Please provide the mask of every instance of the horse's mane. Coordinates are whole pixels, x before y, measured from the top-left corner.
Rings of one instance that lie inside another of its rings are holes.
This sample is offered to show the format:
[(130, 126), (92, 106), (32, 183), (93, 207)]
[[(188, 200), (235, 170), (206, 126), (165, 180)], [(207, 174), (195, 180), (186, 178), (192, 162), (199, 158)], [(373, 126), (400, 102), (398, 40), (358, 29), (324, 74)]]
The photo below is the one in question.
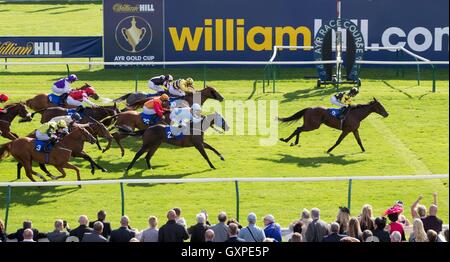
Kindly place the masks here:
[(365, 104), (358, 104), (354, 106), (352, 106), (352, 109), (356, 109), (366, 107), (373, 104), (375, 101), (370, 101), (369, 103)]
[(22, 102), (18, 102), (16, 103), (12, 103), (5, 106), (5, 109), (8, 109), (14, 107), (18, 105), (24, 105), (24, 103)]

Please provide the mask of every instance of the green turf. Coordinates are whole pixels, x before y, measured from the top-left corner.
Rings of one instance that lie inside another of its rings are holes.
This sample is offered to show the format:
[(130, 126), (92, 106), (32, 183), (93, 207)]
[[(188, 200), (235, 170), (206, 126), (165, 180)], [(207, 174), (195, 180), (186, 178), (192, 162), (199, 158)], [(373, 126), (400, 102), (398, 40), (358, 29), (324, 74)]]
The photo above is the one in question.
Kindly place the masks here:
[[(397, 77), (394, 69), (362, 69), (363, 85), (357, 102), (365, 103), (375, 97), (383, 103), (390, 115), (387, 119), (372, 114), (362, 123), (360, 134), (367, 151), (362, 154), (352, 135), (348, 136), (331, 157), (325, 153), (338, 137), (339, 131), (323, 128), (314, 132), (302, 134), (299, 147), (290, 147), (282, 142), (268, 148), (259, 145), (260, 136), (212, 134), (205, 139), (225, 156), (226, 162), (221, 162), (213, 153), (207, 152), (218, 170), (211, 170), (195, 149), (163, 146), (152, 160), (154, 171), (147, 171), (141, 159), (125, 178), (297, 177), (405, 175), (448, 173), (448, 115), (448, 70), (438, 70), (437, 93), (431, 93), (430, 69), (423, 70), (421, 85), (417, 85), (413, 68), (406, 70), (405, 78)], [(120, 189), (118, 185), (45, 188), (28, 188), (14, 189), (9, 221), (10, 230), (19, 226), (23, 219), (32, 219), (38, 229), (50, 230), (54, 219), (65, 218), (74, 226), (78, 215), (86, 214), (93, 219), (98, 209), (106, 209), (114, 226), (118, 226), (120, 214)], [(156, 215), (163, 221), (167, 210), (175, 206), (181, 207), (189, 224), (194, 223), (195, 214), (203, 209), (214, 215), (225, 209), (232, 217), (236, 216), (235, 203), (235, 188), (233, 183), (217, 184), (135, 185), (125, 186), (126, 212), (131, 218), (132, 225), (140, 229), (146, 226), (146, 217)], [(335, 219), (338, 205), (347, 205), (347, 182), (320, 182), (316, 183), (240, 183), (240, 216), (242, 220), (248, 212), (255, 211), (259, 217), (271, 212), (284, 227), (297, 217), (303, 208), (321, 207), (325, 221)], [(280, 70), (276, 93), (262, 93), (260, 84), (253, 91), (253, 80), (262, 78), (262, 68), (229, 69), (207, 68), (206, 73), (208, 84), (214, 86), (228, 100), (277, 100), (279, 104), (279, 116), (286, 116), (308, 106), (329, 106), (329, 97), (334, 91), (329, 88), (314, 88), (315, 81), (302, 79), (303, 75), (313, 74), (314, 70), (285, 68)], [(9, 23), (8, 27), (2, 27), (2, 35), (102, 35), (101, 5), (93, 4), (50, 5), (46, 4), (0, 4), (0, 24)], [(357, 216), (363, 204), (372, 203), (376, 216), (400, 198), (408, 206), (422, 193), (425, 205), (431, 203), (431, 194), (435, 191), (439, 193), (439, 214), (448, 224), (448, 180), (429, 180), (425, 181), (353, 181), (352, 213)], [(51, 83), (66, 73), (64, 66), (11, 66), (6, 70), (0, 69), (0, 92), (7, 92), (14, 101), (24, 100), (35, 94), (49, 91)], [(82, 81), (92, 83), (103, 97), (114, 98), (133, 90), (136, 73), (131, 70), (103, 70), (99, 66), (88, 72), (87, 66), (72, 66), (70, 70), (76, 73)], [(102, 155), (94, 146), (86, 145), (86, 151), (111, 172), (105, 173), (97, 172), (95, 176), (90, 175), (87, 162), (75, 159), (71, 162), (82, 168), (82, 179), (111, 179), (124, 178), (123, 172), (141, 141), (131, 138), (126, 140), (126, 155), (122, 159), (116, 145), (108, 152)], [(1, 161), (1, 181), (15, 181), (16, 162), (11, 157)], [(200, 81), (203, 77), (203, 70), (194, 68), (165, 69), (176, 77), (192, 76)], [(39, 117), (30, 123), (13, 122), (13, 129), (23, 136), (38, 126)], [(146, 79), (163, 71), (155, 68), (139, 70), (139, 90), (146, 91)], [(278, 127), (279, 136), (284, 137), (291, 133), (296, 125)], [(5, 189), (0, 192), (0, 215), (4, 217)], [(71, 171), (65, 180), (74, 180), (75, 176)], [(206, 111), (213, 103), (207, 102)], [(0, 137), (0, 144), (7, 141)], [(28, 181), (24, 176), (20, 181)]]

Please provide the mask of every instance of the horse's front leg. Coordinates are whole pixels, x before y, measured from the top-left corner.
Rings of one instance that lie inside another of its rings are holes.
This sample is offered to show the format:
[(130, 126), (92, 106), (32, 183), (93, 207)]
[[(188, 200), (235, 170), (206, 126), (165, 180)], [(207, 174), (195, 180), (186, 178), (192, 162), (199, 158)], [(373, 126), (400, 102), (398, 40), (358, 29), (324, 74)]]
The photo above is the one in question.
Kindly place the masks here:
[(342, 142), (343, 139), (347, 136), (349, 132), (347, 131), (343, 131), (334, 145), (329, 149), (328, 149), (327, 153), (329, 153)]
[(214, 148), (210, 145), (203, 141), (203, 144), (204, 148), (208, 149), (212, 151), (217, 155), (219, 156), (222, 161), (226, 161), (225, 160), (221, 153), (219, 152)]
[(102, 148), (100, 144), (97, 136), (95, 136), (96, 140), (96, 144), (99, 150), (100, 150), (101, 152)]
[(205, 147), (204, 149), (203, 143), (199, 143), (201, 144), (196, 144), (194, 145), (195, 147), (200, 153), (203, 157), (208, 163), (210, 167), (210, 168), (215, 169), (216, 169), (209, 159), (209, 158), (206, 152), (205, 151)]
[(364, 151), (365, 153), (365, 148), (364, 148), (361, 140), (359, 135), (359, 131), (358, 130), (354, 130), (353, 132), (354, 136), (357, 141), (357, 142), (360, 147), (363, 153)]
[(57, 178), (51, 174), (46, 167), (46, 165), (42, 163), (39, 163), (40, 169), (45, 172), (47, 176), (54, 180)]

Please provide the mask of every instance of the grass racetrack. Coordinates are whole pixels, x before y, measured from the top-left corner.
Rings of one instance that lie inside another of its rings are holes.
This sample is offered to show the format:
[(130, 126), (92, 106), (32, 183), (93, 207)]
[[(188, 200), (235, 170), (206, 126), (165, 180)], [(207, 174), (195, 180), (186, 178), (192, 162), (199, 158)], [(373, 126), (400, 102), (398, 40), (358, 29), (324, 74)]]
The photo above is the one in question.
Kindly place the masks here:
[[(301, 134), (299, 146), (295, 147), (279, 142), (274, 146), (259, 146), (259, 139), (264, 136), (250, 135), (220, 135), (213, 132), (204, 139), (221, 152), (227, 161), (222, 162), (211, 152), (207, 152), (218, 170), (210, 170), (206, 162), (194, 148), (176, 148), (163, 145), (152, 158), (153, 170), (147, 170), (142, 158), (125, 178), (123, 172), (141, 143), (141, 139), (129, 138), (123, 142), (126, 148), (125, 158), (120, 158), (120, 151), (115, 143), (110, 151), (103, 154), (93, 145), (86, 144), (85, 149), (96, 161), (108, 169), (108, 173), (97, 172), (91, 176), (88, 162), (75, 159), (71, 162), (81, 168), (82, 179), (156, 178), (288, 177), (357, 176), (447, 174), (449, 169), (449, 115), (448, 70), (440, 69), (437, 73), (437, 93), (431, 93), (431, 71), (427, 68), (422, 71), (421, 86), (417, 85), (414, 68), (406, 69), (404, 78), (396, 76), (395, 69), (375, 69), (363, 68), (361, 91), (357, 98), (357, 103), (367, 103), (375, 96), (390, 114), (386, 119), (374, 114), (361, 123), (360, 134), (367, 152), (362, 153), (353, 136), (349, 135), (331, 155), (324, 153), (337, 139), (340, 132), (323, 127), (317, 131)], [(64, 218), (74, 227), (79, 214), (87, 214), (92, 220), (99, 209), (105, 209), (114, 227), (118, 226), (121, 210), (119, 185), (102, 185), (98, 186), (42, 188), (13, 188), (8, 231), (21, 227), (23, 219), (31, 219), (38, 230), (51, 230), (54, 219)], [(189, 225), (195, 223), (195, 214), (206, 208), (213, 223), (219, 211), (226, 210), (231, 217), (236, 217), (234, 183), (205, 184), (125, 185), (126, 201), (125, 213), (131, 217), (131, 225), (140, 229), (146, 228), (148, 215), (156, 215), (162, 224), (167, 210), (176, 206), (181, 207)], [(320, 207), (325, 221), (332, 221), (337, 213), (337, 207), (347, 203), (347, 182), (317, 182), (313, 183), (240, 183), (240, 217), (242, 222), (248, 212), (254, 211), (259, 217), (271, 212), (284, 228), (297, 217), (303, 208)], [(263, 94), (260, 85), (253, 91), (253, 81), (262, 77), (263, 68), (207, 68), (206, 73), (208, 84), (216, 88), (227, 100), (278, 100), (278, 116), (288, 116), (308, 106), (330, 106), (329, 98), (335, 91), (331, 88), (314, 88), (316, 80), (304, 80), (302, 76), (314, 74), (314, 69), (284, 68), (280, 70), (276, 93)], [(102, 35), (101, 4), (2, 4), (0, 6), (0, 22), (3, 35)], [(429, 205), (432, 201), (432, 192), (439, 192), (439, 216), (448, 224), (448, 180), (434, 180), (410, 181), (353, 181), (352, 215), (357, 216), (363, 204), (370, 203), (374, 209), (374, 216), (378, 216), (396, 200), (403, 200), (406, 206), (405, 213), (410, 220), (409, 206), (420, 194), (424, 195), (423, 203)], [(8, 94), (13, 101), (25, 100), (39, 93), (48, 93), (53, 82), (66, 74), (65, 66), (11, 66), (6, 70), (0, 68), (0, 91)], [(135, 74), (134, 70), (106, 70), (95, 66), (91, 72), (86, 66), (72, 66), (71, 70), (84, 82), (91, 83), (102, 97), (116, 98), (133, 90)], [(16, 161), (10, 157), (0, 161), (0, 181), (16, 181)], [(200, 81), (203, 77), (203, 70), (196, 68), (165, 69), (177, 78), (192, 77)], [(147, 78), (163, 73), (162, 69), (139, 69), (139, 90), (147, 91)], [(39, 126), (39, 115), (30, 123), (13, 123), (12, 130), (23, 136)], [(279, 125), (277, 137), (286, 137), (296, 128), (296, 124), (289, 126)], [(0, 215), (5, 216), (6, 188), (0, 188)], [(65, 180), (76, 180), (75, 174), (70, 170)], [(210, 112), (214, 102), (207, 102), (203, 110)], [(29, 181), (23, 174), (21, 181)], [(235, 122), (225, 116), (231, 125)], [(1, 145), (8, 141), (0, 138)], [(58, 174), (53, 167), (50, 172)], [(25, 61), (13, 59), (9, 61)]]

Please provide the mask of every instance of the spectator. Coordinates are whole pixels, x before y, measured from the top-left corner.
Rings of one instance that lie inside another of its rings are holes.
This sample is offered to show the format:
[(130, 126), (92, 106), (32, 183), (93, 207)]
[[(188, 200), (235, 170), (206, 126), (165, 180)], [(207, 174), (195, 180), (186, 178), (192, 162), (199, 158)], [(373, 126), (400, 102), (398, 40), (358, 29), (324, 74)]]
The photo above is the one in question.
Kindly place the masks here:
[(432, 194), (434, 198), (434, 202), (429, 208), (429, 215), (426, 217), (422, 219), (422, 221), (424, 225), (425, 231), (427, 231), (431, 229), (435, 231), (438, 235), (442, 231), (442, 227), (443, 221), (437, 217), (438, 208), (437, 203), (437, 193)]
[(0, 218), (0, 242), (6, 242), (6, 233), (4, 229), (4, 224), (2, 220)]
[(402, 241), (404, 241), (406, 240), (404, 231), (404, 227), (402, 223), (398, 222), (399, 215), (403, 210), (404, 209), (399, 206), (394, 206), (385, 211), (385, 215), (386, 213), (388, 217), (391, 222), (388, 227), (391, 236), (394, 231), (398, 231), (401, 235), (402, 237)]
[(100, 210), (97, 214), (97, 220), (93, 222), (90, 222), (89, 225), (90, 228), (93, 228), (94, 223), (98, 221), (102, 223), (103, 225), (103, 229), (102, 236), (107, 239), (110, 236), (111, 232), (111, 227), (110, 222), (106, 222), (106, 211), (102, 210)]
[(208, 228), (208, 226), (204, 223), (206, 222), (206, 218), (204, 213), (200, 213), (196, 215), (197, 224), (193, 225), (194, 226), (189, 227), (188, 232), (191, 236), (190, 242), (204, 242), (205, 240), (205, 233)]
[(401, 207), (401, 212), (399, 214), (398, 222), (404, 225), (405, 226), (410, 226), (410, 222), (409, 221), (403, 214), (403, 209), (404, 211), (403, 207), (404, 207), (403, 201), (399, 200), (395, 202), (394, 206), (398, 206)]
[(187, 226), (186, 220), (182, 217), (181, 216), (181, 209), (177, 207), (172, 209), (175, 211), (177, 217), (176, 219), (176, 223), (180, 224), (186, 228)]
[(24, 239), (23, 235), (25, 230), (27, 229), (31, 229), (33, 233), (33, 240), (36, 241), (40, 238), (45, 238), (46, 236), (46, 234), (39, 233), (39, 231), (38, 230), (33, 228), (32, 226), (32, 222), (28, 220), (25, 220), (23, 223), (23, 228), (21, 229), (19, 229), (14, 233), (7, 235), (7, 238), (10, 239), (17, 239), (18, 242), (22, 242)]
[(339, 210), (336, 221), (339, 225), (339, 234), (346, 234), (348, 230), (348, 228), (350, 217), (350, 210), (346, 207), (339, 207)]
[(64, 225), (63, 220), (59, 219), (55, 221), (54, 225), (55, 229), (47, 234), (47, 238), (49, 239), (49, 242), (65, 242), (69, 234), (68, 232), (64, 231)]
[(110, 237), (109, 241), (112, 242), (130, 242), (131, 239), (135, 237), (136, 233), (132, 230), (130, 229), (129, 224), (129, 218), (126, 216), (122, 216), (120, 223), (121, 227), (117, 229), (112, 231)]
[(428, 242), (426, 230), (425, 232), (424, 228), (423, 223), (419, 218), (415, 218), (413, 222), (413, 233), (412, 231), (409, 240), (409, 242)]
[(368, 230), (373, 231), (374, 229), (374, 219), (372, 216), (372, 206), (367, 204), (363, 206), (361, 215), (360, 215), (359, 219), (361, 230), (362, 231)]
[(449, 242), (449, 229), (447, 229), (449, 228), (445, 229), (444, 233), (445, 241), (448, 242)]
[(338, 222), (332, 222), (330, 226), (330, 234), (322, 239), (322, 242), (340, 242), (341, 239), (347, 236), (344, 235), (339, 233), (340, 231), (340, 227)]
[(302, 236), (301, 233), (295, 232), (289, 240), (289, 242), (303, 242)]
[(255, 214), (254, 213), (250, 213), (247, 218), (248, 223), (249, 223), (247, 227), (241, 229), (239, 233), (239, 237), (242, 238), (247, 242), (261, 242), (266, 238), (265, 235), (264, 231), (257, 226), (255, 225), (257, 220), (257, 218)]
[(429, 242), (439, 242), (438, 236), (437, 232), (431, 229), (427, 231), (427, 237)]
[(140, 242), (158, 242), (158, 227), (157, 229), (158, 222), (157, 218), (154, 216), (150, 216), (148, 219), (149, 227), (143, 231), (141, 235)]
[(363, 240), (362, 238), (362, 234), (359, 222), (357, 218), (353, 217), (349, 220), (349, 227), (347, 233), (348, 236), (355, 238), (361, 241)]
[(179, 224), (176, 222), (177, 218), (177, 214), (176, 214), (175, 210), (170, 210), (167, 215), (167, 219), (168, 219), (167, 223), (160, 228), (158, 234), (158, 242), (183, 242), (183, 240), (185, 240), (189, 239), (189, 235), (186, 229), (183, 225)]
[(85, 233), (81, 242), (108, 242), (108, 240), (102, 235), (104, 227), (103, 223), (100, 221), (96, 221), (93, 225), (93, 231), (90, 233)]
[(212, 229), (208, 229), (207, 231), (206, 229), (205, 236), (205, 242), (214, 242), (215, 234), (213, 230)]
[(90, 233), (93, 231), (92, 228), (88, 227), (89, 221), (87, 216), (85, 215), (81, 215), (79, 218), (78, 223), (79, 221), (79, 226), (76, 228), (70, 231), (70, 236), (76, 236), (80, 241), (81, 242), (85, 233)]
[(320, 209), (314, 207), (311, 211), (312, 221), (308, 226), (308, 227), (305, 234), (306, 238), (306, 242), (318, 242), (322, 241), (323, 237), (329, 234), (329, 229), (328, 225), (324, 221), (320, 220)]
[(379, 241), (380, 242), (390, 242), (390, 236), (389, 232), (385, 230), (387, 221), (385, 217), (377, 217), (375, 220), (375, 228), (373, 232), (373, 236), (377, 238)]
[(362, 242), (369, 242), (366, 240), (371, 239), (373, 238), (373, 234), (371, 230), (364, 230), (362, 234)]
[(266, 238), (272, 238), (276, 240), (276, 242), (282, 242), (282, 237), (281, 228), (279, 224), (275, 223), (275, 219), (274, 216), (269, 214), (270, 215), (266, 215), (263, 220), (265, 226), (264, 231)]
[(238, 229), (242, 229), (243, 228), (241, 224), (239, 222), (238, 223), (236, 219), (232, 218), (227, 221), (227, 225), (229, 226), (229, 224), (233, 223), (237, 225), (238, 227)]
[(343, 238), (339, 241), (342, 242), (361, 242), (360, 240), (349, 236), (347, 236)]
[(273, 238), (266, 238), (261, 242), (278, 242)]
[(300, 220), (298, 221), (294, 224), (293, 225), (291, 231), (292, 229), (293, 233), (298, 233), (302, 234), (304, 230), (304, 225), (302, 221)]
[(423, 205), (419, 205), (419, 203), (423, 198), (423, 196), (421, 194), (416, 201), (415, 201), (411, 207), (411, 216), (414, 218), (412, 219), (417, 218), (424, 219), (426, 216), (426, 207)]
[(33, 230), (29, 228), (28, 228), (23, 231), (23, 241), (21, 242), (36, 242), (33, 238)]
[(230, 223), (228, 224), (229, 228), (229, 237), (225, 242), (233, 243), (234, 242), (246, 242), (245, 239), (238, 237), (239, 233), (239, 228), (237, 224), (233, 223)]
[(205, 217), (205, 223), (208, 227), (208, 229), (211, 225), (209, 221), (208, 220), (208, 215), (206, 211), (207, 210), (201, 210), (201, 213), (203, 213)]
[(402, 236), (400, 232), (398, 231), (393, 231), (390, 236), (391, 242), (402, 242)]
[(229, 232), (228, 226), (226, 223), (227, 219), (227, 215), (225, 212), (221, 212), (220, 214), (219, 212), (218, 219), (219, 223), (211, 227), (210, 229), (213, 230), (214, 234), (214, 242), (225, 242), (228, 238), (228, 230)]

